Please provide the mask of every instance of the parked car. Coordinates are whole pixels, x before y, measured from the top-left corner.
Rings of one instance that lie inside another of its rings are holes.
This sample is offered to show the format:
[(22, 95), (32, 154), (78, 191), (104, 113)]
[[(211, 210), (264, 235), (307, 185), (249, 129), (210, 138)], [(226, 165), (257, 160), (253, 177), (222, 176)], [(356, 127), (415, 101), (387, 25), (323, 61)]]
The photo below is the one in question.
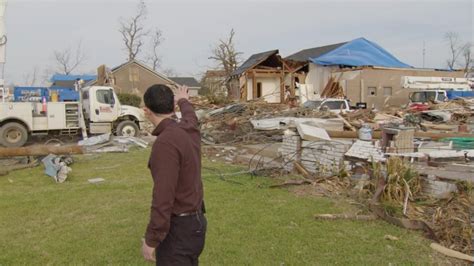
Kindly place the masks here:
[(349, 102), (345, 99), (329, 98), (325, 98), (327, 99), (316, 100), (312, 100), (306, 101), (303, 105), (303, 107), (313, 109), (324, 111), (325, 110), (338, 114), (342, 112), (349, 112), (351, 111)]

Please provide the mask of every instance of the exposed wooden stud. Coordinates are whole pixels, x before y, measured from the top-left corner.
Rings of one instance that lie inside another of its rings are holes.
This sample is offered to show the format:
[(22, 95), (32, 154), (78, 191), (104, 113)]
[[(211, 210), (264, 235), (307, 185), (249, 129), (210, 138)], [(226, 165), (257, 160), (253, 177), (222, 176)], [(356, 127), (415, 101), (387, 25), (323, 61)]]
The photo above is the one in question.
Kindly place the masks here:
[(252, 89), (253, 95), (252, 100), (257, 99), (257, 82), (255, 72), (253, 69), (252, 82)]

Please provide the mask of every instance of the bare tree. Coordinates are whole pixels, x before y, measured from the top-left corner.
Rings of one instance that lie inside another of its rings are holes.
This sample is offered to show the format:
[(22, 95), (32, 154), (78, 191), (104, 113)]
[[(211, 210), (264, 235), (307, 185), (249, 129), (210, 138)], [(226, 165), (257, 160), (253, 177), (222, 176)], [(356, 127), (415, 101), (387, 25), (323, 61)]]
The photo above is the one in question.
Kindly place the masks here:
[[(234, 40), (235, 32), (232, 28), (227, 39), (220, 39), (216, 46), (212, 50), (212, 55), (208, 58), (215, 61), (220, 68), (225, 71), (226, 78), (229, 78), (234, 70), (236, 70), (240, 62), (240, 58), (241, 52), (236, 51)], [(231, 94), (230, 89), (231, 91), (230, 84), (226, 84), (229, 96)]]
[(213, 60), (224, 70), (227, 75), (230, 75), (237, 67), (240, 61), (241, 52), (237, 52), (234, 45), (234, 39), (235, 33), (234, 29), (231, 29), (228, 39), (224, 40), (220, 39), (216, 46), (212, 50), (212, 55), (208, 58)]
[(144, 39), (149, 33), (144, 26), (144, 22), (146, 18), (147, 12), (147, 8), (144, 0), (140, 0), (137, 6), (137, 10), (135, 14), (131, 17), (126, 19), (121, 17), (119, 21), (120, 26), (119, 31), (121, 33), (123, 42), (124, 42), (126, 52), (127, 52), (129, 61), (135, 59), (142, 49), (144, 44)]
[(38, 66), (34, 66), (31, 72), (27, 73), (23, 75), (23, 83), (27, 86), (34, 86), (37, 84), (38, 80), (38, 76), (39, 68)]
[(54, 57), (56, 65), (57, 71), (64, 74), (68, 75), (72, 72), (85, 61), (86, 57), (82, 45), (82, 41), (79, 41), (75, 49), (74, 50), (70, 47), (63, 50), (54, 50)]
[(178, 73), (172, 68), (164, 68), (166, 69), (162, 69), (161, 72), (162, 73), (166, 75), (168, 77), (174, 77), (178, 76)]
[(162, 36), (162, 32), (157, 28), (156, 27), (153, 31), (151, 38), (151, 51), (147, 57), (146, 61), (150, 63), (154, 71), (158, 70), (159, 67), (161, 63), (162, 59), (158, 50), (159, 46), (160, 46), (164, 39)]
[(453, 70), (458, 60), (459, 55), (462, 51), (462, 46), (460, 45), (460, 41), (459, 34), (453, 31), (445, 33), (444, 38), (447, 43), (448, 43), (450, 55), (449, 60), (448, 58), (446, 62), (449, 69)]
[(468, 42), (464, 45), (464, 46), (462, 50), (462, 56), (464, 60), (463, 61), (461, 66), (462, 66), (466, 75), (470, 72), (473, 66), (474, 62), (474, 60), (472, 52), (472, 47), (473, 47), (472, 43)]

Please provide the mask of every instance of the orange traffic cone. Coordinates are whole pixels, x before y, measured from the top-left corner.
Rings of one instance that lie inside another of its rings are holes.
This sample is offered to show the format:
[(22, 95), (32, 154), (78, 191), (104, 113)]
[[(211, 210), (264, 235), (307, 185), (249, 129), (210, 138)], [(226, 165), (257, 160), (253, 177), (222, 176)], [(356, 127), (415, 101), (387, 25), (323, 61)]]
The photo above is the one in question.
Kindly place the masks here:
[(42, 112), (45, 113), (47, 112), (47, 107), (46, 98), (44, 95), (42, 98)]

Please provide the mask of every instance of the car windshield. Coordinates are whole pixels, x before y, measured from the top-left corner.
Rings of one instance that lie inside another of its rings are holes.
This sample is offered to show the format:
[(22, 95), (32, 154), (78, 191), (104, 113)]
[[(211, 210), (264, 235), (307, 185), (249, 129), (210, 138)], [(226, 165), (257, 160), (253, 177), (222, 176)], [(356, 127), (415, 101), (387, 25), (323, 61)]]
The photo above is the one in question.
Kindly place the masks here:
[(415, 92), (412, 94), (410, 98), (411, 98), (412, 102), (423, 102), (434, 101), (436, 98), (436, 93), (435, 91), (431, 91), (429, 92)]
[(306, 108), (317, 109), (321, 105), (322, 101), (307, 101), (302, 105)]
[(327, 101), (329, 102), (325, 102), (322, 106), (322, 108), (328, 108), (330, 110), (335, 110), (346, 109), (346, 106), (344, 101)]

